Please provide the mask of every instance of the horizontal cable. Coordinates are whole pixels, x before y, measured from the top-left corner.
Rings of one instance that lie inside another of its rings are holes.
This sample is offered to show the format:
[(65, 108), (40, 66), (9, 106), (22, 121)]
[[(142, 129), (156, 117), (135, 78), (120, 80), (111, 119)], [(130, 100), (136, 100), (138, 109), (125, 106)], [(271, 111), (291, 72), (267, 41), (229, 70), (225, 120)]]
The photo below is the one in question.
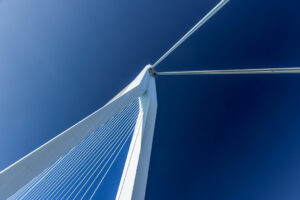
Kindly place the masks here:
[(177, 42), (162, 56), (152, 65), (152, 68), (154, 68), (161, 62), (169, 55), (179, 46), (187, 39), (197, 30), (201, 27), (214, 15), (223, 7), (230, 1), (228, 0), (223, 0), (220, 2), (208, 13), (191, 29)]
[(300, 73), (300, 67), (296, 67), (292, 68), (270, 68), (250, 69), (240, 69), (220, 70), (210, 70), (190, 71), (182, 71), (164, 72), (156, 72), (156, 75), (221, 75), (240, 74), (291, 74)]

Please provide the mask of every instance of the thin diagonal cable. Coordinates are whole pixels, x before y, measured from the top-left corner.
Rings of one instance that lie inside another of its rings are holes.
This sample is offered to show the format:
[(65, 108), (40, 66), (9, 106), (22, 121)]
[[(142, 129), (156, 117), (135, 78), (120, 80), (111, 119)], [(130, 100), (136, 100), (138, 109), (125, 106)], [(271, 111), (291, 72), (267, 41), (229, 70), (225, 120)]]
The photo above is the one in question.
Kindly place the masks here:
[[(69, 192), (71, 188), (75, 186), (75, 182), (76, 183), (80, 180), (81, 180), (80, 183), (76, 184), (76, 188), (72, 190), (74, 191), (70, 194), (67, 196), (71, 196), (86, 178), (98, 163), (105, 154), (103, 154), (102, 155), (99, 160), (99, 158), (97, 158), (97, 159), (93, 161), (92, 165), (85, 169), (87, 170), (84, 171), (90, 170), (86, 173), (87, 172), (82, 172), (80, 177), (76, 179), (74, 180), (76, 180), (71, 187), (69, 187), (67, 192), (65, 192), (65, 195), (61, 198), (64, 198)], [(119, 140), (118, 138), (118, 141), (113, 144), (115, 146)], [(105, 155), (104, 160), (105, 160), (107, 156), (106, 157)], [(81, 178), (84, 174), (85, 176), (82, 178)], [(110, 152), (110, 150), (107, 154), (108, 155)], [(106, 153), (108, 151), (104, 152)]]
[[(106, 127), (108, 126), (103, 126)], [(106, 123), (105, 125), (107, 125)], [(125, 110), (126, 110), (126, 109), (125, 108)], [(108, 122), (108, 124), (109, 124), (109, 123)], [(95, 133), (95, 135), (96, 135), (96, 134)]]
[[(82, 149), (83, 148), (86, 146), (80, 144), (79, 147), (82, 147), (82, 148), (79, 148), (75, 149), (78, 150), (77, 153), (79, 152), (79, 154), (81, 149), (82, 151)], [(81, 153), (84, 152), (84, 151), (81, 152)], [(76, 155), (76, 154), (75, 153), (75, 155)], [(71, 156), (71, 158), (72, 158), (72, 157)]]
[[(123, 143), (121, 147), (113, 159), (108, 168), (97, 185), (90, 198), (88, 199), (92, 199), (94, 195), (98, 189), (105, 178), (107, 174), (111, 168), (115, 161), (118, 157), (123, 148), (132, 134), (133, 134), (134, 130), (134, 128), (130, 134), (129, 133), (126, 139)], [(95, 182), (98, 178), (101, 173), (105, 168), (105, 167), (109, 162), (112, 157), (112, 155), (107, 162), (106, 161), (105, 165), (99, 172), (84, 194), (81, 198), (81, 200), (84, 199), (84, 198), (87, 193), (91, 188), (94, 184)]]
[[(120, 149), (115, 157), (111, 163), (109, 167), (106, 171), (104, 175), (96, 187), (91, 196), (89, 199), (90, 200), (93, 198), (96, 192), (105, 178), (107, 174), (111, 168), (114, 163), (116, 159), (119, 155), (126, 143), (128, 139), (127, 137), (127, 139)], [(138, 130), (139, 130), (142, 123), (142, 121), (140, 118), (138, 125)], [(138, 136), (140, 132), (136, 135)], [(97, 179), (98, 175), (97, 176), (95, 180)], [(92, 182), (91, 186), (93, 184)], [(80, 198), (83, 199), (83, 198), (84, 197)]]
[[(51, 167), (53, 167), (52, 165)], [(59, 164), (60, 164), (60, 163), (59, 162)], [(56, 167), (56, 166), (55, 165), (55, 167)], [(44, 178), (44, 177), (43, 176), (43, 178)], [(33, 182), (33, 184), (34, 184), (34, 183)], [(29, 187), (28, 186), (28, 188), (29, 188)], [(30, 189), (31, 189), (31, 188), (30, 187)], [(26, 190), (25, 189), (25, 191), (26, 191)], [(23, 192), (24, 192), (24, 191), (23, 190)], [(21, 193), (21, 195), (22, 195), (22, 194)]]
[[(124, 143), (123, 141), (123, 144), (121, 142), (111, 155), (110, 157), (106, 162), (102, 168), (98, 173), (94, 180), (93, 181), (90, 185), (86, 190), (82, 197), (80, 198), (83, 199), (94, 183), (105, 167), (114, 154), (117, 149), (118, 149), (119, 145), (121, 145), (122, 144), (122, 145), (119, 151), (115, 157), (114, 159), (115, 161), (116, 157), (118, 157), (119, 154), (122, 149), (126, 143), (128, 139), (129, 139), (132, 134), (133, 131), (130, 131), (126, 137), (127, 137), (125, 141)], [(109, 167), (108, 171), (110, 169)], [(134, 128), (133, 126), (132, 128)]]
[[(22, 199), (35, 187), (33, 187), (25, 193), (23, 198), (19, 198)], [(43, 178), (39, 180), (35, 185), (39, 183), (39, 182), (43, 180)], [(49, 172), (48, 171), (46, 175), (50, 173), (52, 171), (51, 169)], [(62, 160), (61, 158), (59, 161), (59, 164)]]
[[(61, 185), (62, 182), (63, 184), (62, 180), (64, 179), (62, 179), (60, 180), (58, 186), (56, 183), (57, 187)], [(99, 148), (101, 149), (105, 148), (105, 146), (107, 145), (104, 145)], [(71, 176), (73, 174), (70, 173), (69, 172), (70, 176), (67, 176), (70, 177), (72, 180), (72, 176)], [(75, 168), (74, 167), (72, 171), (74, 171), (74, 169), (79, 168), (78, 169), (80, 168), (77, 167)], [(77, 172), (79, 171), (77, 170), (74, 172), (78, 174)], [(88, 158), (87, 156), (84, 160), (88, 159)], [(110, 138), (108, 138), (107, 137), (105, 141), (108, 141), (106, 140)], [(52, 188), (51, 191), (53, 190)]]
[(24, 186), (8, 199), (17, 199), (19, 198), (26, 192), (31, 188), (34, 187), (35, 183), (44, 177), (49, 171), (49, 170), (53, 169), (56, 165), (62, 158), (59, 158), (53, 165), (45, 170), (38, 176), (31, 181), (26, 185)]
[[(62, 177), (57, 180), (59, 180), (58, 184), (55, 185), (57, 186), (50, 188), (51, 189), (47, 192), (50, 194), (46, 195), (47, 194), (43, 195), (47, 197), (57, 194), (59, 194), (59, 192), (64, 187), (60, 185), (64, 185), (66, 184), (70, 181), (74, 178), (74, 174), (79, 170), (74, 170), (79, 167), (78, 166), (86, 163), (78, 162), (71, 165), (73, 165), (70, 172), (66, 171), (63, 172), (63, 175), (68, 174), (70, 174), (70, 176), (65, 177), (67, 178)], [(90, 156), (86, 156), (84, 157), (90, 158)], [(89, 162), (88, 159), (84, 159), (87, 160), (87, 164)], [(95, 154), (91, 154), (92, 156)], [(96, 152), (98, 151), (97, 149)], [(69, 181), (65, 181), (68, 180), (69, 180)], [(58, 190), (59, 188), (59, 191)]]
[[(46, 187), (52, 184), (49, 184), (54, 181), (57, 176), (56, 176), (59, 172), (65, 170), (63, 171), (67, 171), (63, 168), (65, 167), (69, 165), (69, 163), (73, 163), (71, 162), (75, 159), (73, 154), (72, 157), (68, 157), (63, 160), (66, 162), (64, 162), (62, 166), (61, 165), (62, 170), (59, 168), (55, 169), (57, 170), (49, 176), (48, 179), (46, 179), (40, 186), (39, 184), (39, 188), (36, 188), (37, 192), (32, 195), (35, 195), (31, 198), (36, 197), (36, 195), (39, 195), (39, 193), (41, 190), (45, 192), (43, 189), (43, 186), (46, 185)], [(77, 155), (79, 155), (85, 152), (84, 149), (87, 146), (82, 146), (82, 148), (78, 149)], [(45, 190), (49, 189), (49, 187), (44, 189), (47, 189)]]
[[(42, 174), (37, 177), (37, 178), (41, 177), (44, 178), (43, 175), (44, 177), (44, 173), (45, 172), (50, 171), (48, 170), (54, 167), (54, 166), (57, 167), (56, 163), (53, 164), (55, 165), (53, 165), (46, 170), (44, 170), (44, 171)], [(27, 185), (27, 189), (31, 188), (32, 187), (32, 183), (31, 185)], [(27, 190), (24, 191), (23, 189), (23, 191), (21, 190), (22, 193), (21, 192), (20, 196), (24, 194), (21, 194), (23, 193)], [(68, 154), (74, 149), (73, 147), (70, 151), (69, 153), (68, 151)], [(69, 156), (67, 155), (66, 155), (63, 157), (65, 160), (66, 156)]]
[(152, 68), (154, 68), (161, 62), (169, 55), (179, 46), (187, 39), (197, 30), (202, 26), (213, 16), (223, 7), (230, 1), (228, 0), (223, 0), (220, 2), (208, 13), (191, 29), (177, 42), (161, 57), (152, 65)]
[[(113, 149), (112, 147), (111, 149), (107, 154), (102, 160), (100, 158), (95, 164), (89, 171), (85, 176), (80, 182), (80, 183), (77, 184), (77, 186), (69, 196), (68, 199), (69, 199), (76, 190), (81, 184), (85, 179), (85, 183), (82, 186), (82, 188), (84, 188), (86, 184), (98, 169), (107, 158), (107, 157), (119, 142), (123, 140), (119, 140), (116, 144), (115, 142)], [(123, 133), (120, 139), (126, 134), (128, 127), (126, 130), (125, 128), (124, 135)], [(78, 193), (82, 192), (81, 191), (81, 189), (80, 189)], [(95, 170), (94, 168), (98, 165), (98, 166)], [(74, 197), (75, 199), (78, 194), (75, 194), (77, 195)], [(99, 163), (100, 161), (100, 165)], [(94, 173), (91, 173), (92, 172)]]
[[(48, 173), (46, 173), (50, 170), (52, 170), (52, 168), (56, 168), (57, 167), (57, 163), (54, 163), (52, 166), (43, 171), (43, 173), (41, 174), (25, 187), (25, 191), (24, 189), (20, 189), (18, 193), (15, 194), (19, 197), (22, 196), (23, 196), (24, 192), (28, 192), (27, 191), (32, 189), (33, 188), (37, 188), (34, 186), (38, 184), (35, 183), (38, 181), (40, 182), (40, 178), (43, 178), (41, 179), (45, 178), (46, 175), (47, 177)], [(73, 150), (72, 148), (69, 153)], [(44, 177), (44, 172), (46, 174)], [(60, 162), (59, 164), (61, 164)]]
[[(120, 140), (118, 144), (114, 149), (114, 150), (111, 154), (107, 154), (111, 156), (107, 159), (107, 160), (105, 159), (101, 161), (101, 162), (98, 166), (89, 177), (85, 182), (80, 189), (76, 194), (74, 197), (75, 200), (77, 196), (82, 192), (83, 188), (85, 188), (87, 184), (95, 174), (98, 170), (100, 168), (99, 174), (100, 173), (101, 173), (106, 166), (109, 161), (114, 154), (115, 152), (118, 148), (123, 142), (126, 137), (129, 136), (130, 136), (130, 130), (128, 133), (127, 130), (123, 133), (125, 134), (121, 137), (123, 137), (121, 141)], [(84, 190), (87, 192), (90, 188), (89, 186), (88, 189)], [(102, 164), (105, 160), (106, 160), (106, 161), (103, 166), (102, 165)], [(101, 169), (100, 166), (102, 166), (102, 167)]]
[(44, 178), (44, 176), (58, 164), (62, 158), (59, 158), (53, 165), (45, 170), (38, 176), (31, 181), (30, 180), (29, 185), (26, 185), (20, 189), (20, 190), (10, 197), (8, 198), (11, 199), (17, 199), (21, 197), (26, 192), (30, 189), (35, 186), (37, 182), (43, 178)]
[[(78, 174), (74, 177), (72, 178), (75, 179), (80, 173), (78, 173), (82, 171), (82, 168), (79, 172), (78, 170), (76, 174)], [(72, 187), (69, 188), (68, 187), (65, 187), (64, 191), (62, 192), (64, 192), (66, 188), (68, 188), (68, 189), (68, 191), (64, 193), (67, 194)], [(77, 180), (80, 180), (84, 173), (81, 173), (81, 175)], [(101, 156), (104, 156), (100, 153), (98, 153), (98, 157), (95, 158), (98, 159), (100, 155)], [(112, 141), (113, 144), (113, 140), (114, 140), (116, 139), (111, 139), (109, 145)], [(71, 182), (67, 185), (69, 185), (73, 182), (69, 181)], [(126, 125), (128, 123), (125, 123), (123, 124), (124, 127), (124, 124)], [(131, 116), (128, 117), (134, 116), (133, 115), (132, 113)], [(117, 137), (113, 137), (116, 138), (117, 140)], [(117, 133), (119, 132), (115, 132)], [(118, 134), (114, 134), (116, 135)], [(107, 151), (106, 149), (105, 151)]]
[[(85, 147), (83, 146), (79, 145), (78, 144), (79, 148), (77, 147), (76, 151), (77, 149), (77, 153), (80, 152), (81, 148), (79, 147)], [(68, 154), (64, 156), (64, 161), (66, 161), (66, 158), (70, 155), (68, 155), (70, 152)], [(75, 155), (76, 155), (76, 154), (75, 153)]]
[[(32, 189), (37, 190), (38, 190), (38, 191), (34, 193), (34, 192), (26, 198), (32, 198), (34, 197), (39, 194), (38, 193), (39, 189), (42, 185), (47, 184), (49, 185), (50, 184), (49, 182), (53, 178), (52, 176), (56, 174), (58, 170), (61, 166), (65, 166), (68, 162), (70, 162), (70, 158), (72, 161), (73, 157), (70, 156), (70, 152), (62, 158), (65, 159), (62, 161), (67, 161), (67, 163), (66, 162), (62, 163), (64, 162), (59, 163), (62, 165), (59, 165), (55, 166), (56, 168), (54, 172), (48, 176), (48, 173), (46, 179), (42, 181), (46, 183), (42, 183), (40, 184), (36, 187)], [(81, 153), (83, 152), (79, 152), (85, 147), (83, 145), (78, 145), (75, 154), (75, 155)], [(47, 180), (47, 178), (50, 179), (48, 182)], [(32, 197), (31, 196), (31, 195), (35, 195)], [(78, 147), (79, 146), (79, 149)]]
[[(95, 166), (98, 165), (98, 166), (90, 176), (85, 182), (85, 183), (82, 187), (82, 189), (85, 185), (90, 179), (93, 175), (98, 169), (109, 154), (113, 149), (110, 149), (110, 151), (108, 153), (100, 163), (99, 165), (98, 162), (102, 159), (100, 158), (97, 162), (96, 164), (95, 162), (95, 164), (89, 171), (85, 176), (86, 177), (82, 178), (80, 182), (73, 191), (68, 197), (68, 200), (76, 190), (86, 178), (92, 171)], [(130, 128), (131, 124), (128, 125), (130, 126), (126, 126), (125, 129), (120, 129), (121, 134), (123, 131), (123, 135), (127, 133), (125, 132)], [(80, 190), (76, 195), (74, 198), (76, 198), (79, 193), (82, 191)], [(114, 145), (115, 147), (117, 143), (115, 143)], [(120, 137), (120, 138), (121, 139), (123, 136)], [(131, 121), (130, 119), (129, 123)]]
[(189, 71), (182, 71), (164, 72), (156, 72), (157, 75), (225, 75), (244, 74), (296, 74), (300, 73), (300, 67), (295, 67), (291, 68), (267, 68), (247, 69), (239, 69), (219, 70), (209, 70)]
[[(82, 170), (83, 170), (85, 169), (80, 169), (80, 171), (76, 170), (76, 176), (71, 178), (75, 179), (79, 174), (80, 174)], [(115, 136), (109, 141), (108, 145), (110, 145), (111, 142), (112, 144), (114, 139), (115, 140), (114, 138), (118, 139), (117, 138), (116, 136), (118, 132), (116, 132)], [(99, 156), (101, 156), (101, 152), (102, 154), (103, 150), (108, 151), (104, 149), (106, 148), (106, 147), (99, 153), (98, 153), (98, 157), (96, 157), (96, 159), (100, 157)], [(64, 192), (66, 188), (70, 189), (66, 192), (64, 193), (67, 194), (68, 192), (72, 187), (71, 188), (65, 187)], [(129, 116), (129, 120), (131, 118), (132, 112)], [(68, 185), (69, 186), (72, 182), (72, 180), (71, 180)], [(81, 179), (81, 178), (83, 174), (82, 173), (79, 179)], [(94, 155), (91, 159), (93, 160), (94, 158), (93, 159)], [(125, 123), (126, 126), (126, 124), (125, 122), (123, 125), (123, 127)], [(92, 162), (88, 162), (89, 164)], [(109, 131), (113, 132), (112, 130)]]
[[(100, 170), (97, 176), (94, 180), (94, 182), (96, 178), (97, 180), (97, 178), (101, 173), (106, 166), (109, 161), (115, 152), (117, 148), (118, 148), (120, 144), (118, 146), (111, 155), (110, 157), (103, 166)], [(126, 131), (125, 129), (125, 133), (128, 132), (128, 133), (126, 134), (131, 135), (132, 131), (134, 128), (135, 123), (131, 123), (129, 129), (128, 127)], [(76, 198), (78, 195), (79, 193), (80, 195), (81, 191), (85, 186), (88, 182), (89, 180), (87, 180), (85, 184), (81, 187), (80, 192), (79, 190), (74, 198)], [(92, 177), (101, 165), (99, 165), (94, 172), (90, 177), (89, 179)], [(85, 191), (88, 191), (93, 184), (93, 182), (88, 189)], [(125, 138), (124, 136), (123, 140)], [(135, 121), (136, 123), (136, 120)]]
[[(45, 180), (42, 184), (35, 188), (36, 192), (35, 191), (29, 196), (27, 197), (33, 198), (39, 196), (43, 190), (44, 193), (45, 191), (46, 193), (47, 189), (49, 189), (48, 185), (49, 186), (51, 187), (51, 182), (55, 181), (55, 178), (57, 178), (57, 173), (59, 173), (61, 171), (60, 168), (56, 169), (56, 171), (49, 176), (48, 179)], [(73, 162), (66, 159), (63, 161), (71, 162)], [(66, 166), (66, 163), (63, 163), (65, 164), (61, 167)], [(71, 160), (75, 158), (71, 157), (70, 156)], [(43, 186), (46, 185), (45, 187), (47, 188), (44, 188)], [(32, 196), (33, 194), (33, 197)]]
[[(77, 168), (79, 169), (77, 170), (75, 171), (77, 172), (71, 173), (77, 175), (74, 177), (75, 176), (70, 176), (70, 178), (67, 178), (70, 180), (67, 182), (65, 182), (63, 183), (68, 185), (65, 187), (64, 187), (64, 191), (62, 192), (56, 192), (60, 195), (59, 196), (65, 191), (65, 189), (68, 189), (70, 184), (72, 184), (74, 179), (79, 175), (80, 175), (81, 171), (83, 170), (85, 169), (83, 168)], [(93, 160), (96, 154), (96, 153), (91, 156), (93, 157), (88, 160)], [(105, 145), (99, 150), (103, 149), (103, 147), (107, 146)], [(87, 163), (90, 163), (90, 161), (87, 161)], [(101, 154), (101, 153), (103, 150), (99, 153)], [(97, 150), (96, 152), (98, 152)], [(79, 172), (78, 170), (79, 170), (80, 170)], [(71, 186), (72, 188), (72, 185)]]
[[(135, 147), (136, 143), (138, 135), (139, 134), (137, 134), (134, 140), (133, 150)], [(125, 171), (126, 169), (125, 174), (125, 178), (127, 175), (127, 171), (128, 173), (129, 164), (125, 170), (124, 168)], [(132, 151), (129, 160), (130, 158), (129, 162), (130, 164), (131, 158), (132, 160), (133, 151)], [(120, 192), (123, 190), (124, 182), (123, 182), (121, 187)], [(139, 103), (140, 105), (140, 110), (142, 110), (141, 102)], [(141, 122), (143, 121), (142, 119)], [(119, 197), (120, 199), (120, 196)]]

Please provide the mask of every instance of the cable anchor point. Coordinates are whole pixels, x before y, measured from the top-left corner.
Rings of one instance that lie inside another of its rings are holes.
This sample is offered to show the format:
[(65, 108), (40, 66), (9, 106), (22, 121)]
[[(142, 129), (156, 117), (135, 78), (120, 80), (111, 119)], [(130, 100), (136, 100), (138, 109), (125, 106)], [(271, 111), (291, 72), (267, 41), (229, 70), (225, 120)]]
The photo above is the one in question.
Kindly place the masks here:
[(149, 68), (149, 72), (152, 77), (156, 77), (157, 76), (157, 72), (151, 67)]

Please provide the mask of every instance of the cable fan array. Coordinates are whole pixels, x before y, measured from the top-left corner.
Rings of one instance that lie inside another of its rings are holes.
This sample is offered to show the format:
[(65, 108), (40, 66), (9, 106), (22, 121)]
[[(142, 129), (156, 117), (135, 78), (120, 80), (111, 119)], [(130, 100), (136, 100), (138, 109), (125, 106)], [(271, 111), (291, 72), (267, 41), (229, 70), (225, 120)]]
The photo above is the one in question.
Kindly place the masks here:
[(121, 152), (124, 148), (125, 144), (128, 144), (132, 137), (134, 131), (141, 126), (143, 117), (142, 113), (141, 100), (142, 99), (138, 98), (110, 120), (100, 127), (78, 145), (73, 148), (65, 155), (58, 160), (52, 165), (8, 199), (15, 199), (19, 200), (26, 199), (92, 199), (100, 188), (103, 181)]

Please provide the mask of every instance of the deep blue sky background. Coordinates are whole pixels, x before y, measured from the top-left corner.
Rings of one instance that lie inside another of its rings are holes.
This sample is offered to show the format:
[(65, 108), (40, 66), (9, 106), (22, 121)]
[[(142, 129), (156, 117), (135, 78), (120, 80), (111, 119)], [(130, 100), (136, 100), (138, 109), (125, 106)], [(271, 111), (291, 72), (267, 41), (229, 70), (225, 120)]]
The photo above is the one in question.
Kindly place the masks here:
[[(214, 0), (190, 1), (141, 1), (135, 0), (125, 1), (33, 0), (25, 1), (1, 0), (0, 8), (0, 169), (3, 169), (102, 106), (133, 79), (146, 64), (152, 63), (160, 56), (204, 15), (210, 9), (218, 2)], [(295, 200), (300, 198), (300, 75), (237, 75), (227, 76), (157, 77), (158, 100), (159, 104), (146, 199), (202, 199), (255, 200), (266, 199)], [(291, 67), (300, 65), (300, 14), (298, 10), (300, 3), (294, 0), (232, 0), (229, 4), (164, 62), (156, 68), (160, 71), (177, 70), (240, 68), (259, 67)]]

